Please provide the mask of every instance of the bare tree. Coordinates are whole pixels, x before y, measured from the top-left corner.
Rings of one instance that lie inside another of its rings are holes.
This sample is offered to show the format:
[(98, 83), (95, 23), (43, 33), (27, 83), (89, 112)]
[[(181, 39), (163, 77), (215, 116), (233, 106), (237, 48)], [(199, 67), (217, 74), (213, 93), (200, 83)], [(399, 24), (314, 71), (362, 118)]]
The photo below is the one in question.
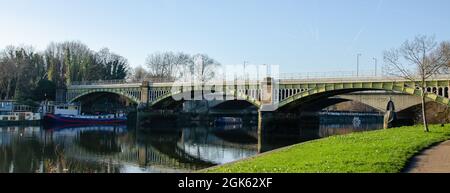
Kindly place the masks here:
[(425, 101), (427, 96), (426, 81), (432, 78), (444, 69), (450, 60), (450, 46), (449, 42), (443, 42), (439, 44), (435, 41), (434, 37), (429, 37), (422, 35), (416, 37), (413, 41), (405, 41), (400, 48), (385, 51), (384, 56), (384, 60), (386, 64), (386, 69), (388, 74), (401, 77), (414, 83), (416, 85), (409, 85), (412, 87), (421, 89), (422, 109), (422, 116), (425, 132), (429, 132), (429, 130), (427, 122)]
[(0, 54), (0, 69), (2, 69), (0, 73), (0, 96), (6, 99), (14, 98), (19, 99), (25, 99), (32, 96), (31, 88), (35, 88), (41, 79), (42, 80), (45, 76), (45, 69), (42, 56), (36, 52), (34, 50), (31, 46), (23, 46), (19, 47), (9, 46)]
[(129, 70), (129, 66), (128, 61), (127, 59), (119, 55), (112, 52), (107, 48), (104, 48), (97, 52), (95, 56), (96, 60), (96, 63), (99, 64), (104, 67), (103, 70), (104, 70), (103, 75), (104, 75), (103, 79), (106, 80), (120, 80), (125, 78), (126, 77)]
[(215, 68), (221, 65), (213, 59), (208, 56), (209, 55), (203, 54), (197, 54), (192, 57), (190, 65), (191, 73), (194, 76), (195, 80), (202, 82), (208, 81), (214, 78), (215, 76)]
[(150, 80), (157, 81), (173, 81), (177, 79), (190, 80), (195, 79), (196, 81), (200, 81), (204, 82), (212, 79), (215, 75), (215, 71), (216, 67), (220, 65), (219, 63), (205, 54), (197, 54), (192, 56), (187, 54), (181, 53), (165, 52), (163, 53), (156, 53), (148, 55), (146, 62), (146, 66), (148, 69), (148, 76)]
[(139, 66), (135, 68), (134, 69), (131, 75), (130, 79), (134, 82), (141, 82), (147, 79), (148, 77), (148, 72), (141, 66)]
[(1, 68), (0, 72), (0, 99), (4, 98), (2, 99), (8, 100), (10, 96), (11, 86), (14, 78), (17, 73), (17, 69), (13, 62), (5, 57), (1, 56), (0, 57), (0, 70)]
[(153, 79), (159, 79), (162, 81), (168, 81), (168, 80), (172, 81), (182, 73), (184, 73), (178, 69), (183, 69), (188, 63), (190, 56), (186, 54), (182, 53), (165, 52), (163, 53), (156, 53), (149, 55), (146, 60), (146, 65), (149, 70), (149, 76)]

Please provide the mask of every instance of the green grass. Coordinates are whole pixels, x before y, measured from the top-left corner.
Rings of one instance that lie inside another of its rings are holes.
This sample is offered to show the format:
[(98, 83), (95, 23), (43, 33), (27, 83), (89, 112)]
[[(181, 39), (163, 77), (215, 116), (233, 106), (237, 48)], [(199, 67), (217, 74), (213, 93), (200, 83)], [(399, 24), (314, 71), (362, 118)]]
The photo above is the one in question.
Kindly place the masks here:
[(401, 172), (406, 166), (409, 159), (422, 150), (434, 144), (450, 139), (450, 126), (444, 127), (433, 125), (430, 133), (425, 133), (421, 126), (405, 127), (344, 135), (331, 137), (304, 143), (278, 150), (240, 161), (204, 170), (201, 172), (222, 173), (392, 173)]

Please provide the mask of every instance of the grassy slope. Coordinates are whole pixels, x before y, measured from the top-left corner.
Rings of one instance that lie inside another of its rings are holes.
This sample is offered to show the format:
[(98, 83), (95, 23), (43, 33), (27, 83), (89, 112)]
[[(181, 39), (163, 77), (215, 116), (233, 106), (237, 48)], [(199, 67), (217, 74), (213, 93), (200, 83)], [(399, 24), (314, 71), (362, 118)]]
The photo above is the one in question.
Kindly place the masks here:
[(331, 137), (296, 145), (245, 160), (206, 170), (204, 172), (225, 173), (229, 172), (238, 173), (242, 172), (247, 173), (259, 172), (268, 173), (313, 173), (320, 172), (333, 173), (356, 172), (383, 172), (400, 172), (406, 165), (409, 159), (417, 153), (435, 143), (450, 139), (450, 127), (430, 126), (431, 133), (424, 133), (421, 126), (414, 126), (360, 133)]

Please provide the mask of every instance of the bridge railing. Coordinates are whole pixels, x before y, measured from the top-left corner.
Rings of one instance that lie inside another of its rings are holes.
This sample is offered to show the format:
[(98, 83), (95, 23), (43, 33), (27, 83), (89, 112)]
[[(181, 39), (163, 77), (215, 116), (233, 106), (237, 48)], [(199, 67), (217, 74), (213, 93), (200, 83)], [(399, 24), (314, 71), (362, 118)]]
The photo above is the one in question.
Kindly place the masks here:
[[(313, 73), (315, 72), (299, 73), (284, 73), (280, 74), (280, 79), (285, 80), (306, 80), (310, 81), (321, 80), (334, 80), (338, 81), (369, 80), (405, 80), (405, 78), (398, 76), (388, 74), (384, 73), (375, 73), (375, 71), (368, 71), (356, 73), (356, 71), (336, 71), (334, 72), (319, 72)], [(450, 79), (450, 74), (442, 73), (443, 74), (437, 74), (427, 79), (429, 80), (439, 80)], [(417, 80), (421, 80), (420, 75), (414, 78)]]
[(147, 81), (153, 83), (159, 83), (174, 82), (174, 79), (172, 78), (144, 78), (146, 79), (138, 80), (123, 79), (113, 80), (105, 80), (85, 81), (74, 81), (69, 84), (72, 85), (101, 85), (126, 84), (141, 83), (145, 81)]
[(373, 77), (371, 78), (378, 77), (383, 77), (384, 75), (376, 73), (375, 71), (365, 71), (357, 73), (356, 71), (333, 71), (331, 72), (315, 72), (295, 73), (284, 73), (280, 74), (280, 79), (295, 79), (299, 80), (300, 79), (320, 79), (341, 78), (352, 78), (369, 77)]
[(70, 84), (71, 85), (101, 85), (118, 84), (125, 84), (136, 83), (140, 83), (136, 81), (125, 80), (123, 79), (121, 80), (106, 80), (88, 81), (75, 81)]
[[(406, 80), (401, 77), (383, 74), (378, 74), (373, 71), (361, 72), (357, 73), (354, 71), (337, 71), (335, 72), (318, 72), (296, 73), (280, 73), (278, 78), (282, 80), (317, 81), (322, 81), (320, 80), (331, 81), (365, 81), (388, 80)], [(117, 80), (109, 80), (87, 81), (73, 81), (70, 85), (105, 85), (128, 84), (136, 84), (144, 82), (142, 81), (147, 81), (151, 83), (167, 83), (174, 82), (173, 78), (152, 78), (144, 80), (136, 81), (127, 79)], [(450, 79), (450, 74), (439, 74), (434, 76), (428, 79), (431, 80), (439, 80)], [(233, 77), (237, 80), (247, 80), (251, 82), (254, 81), (254, 82), (261, 81), (251, 77), (243, 76)], [(217, 79), (219, 80), (211, 82), (218, 82), (223, 83), (224, 81), (232, 83), (234, 80), (223, 80), (219, 78)], [(417, 77), (417, 80), (420, 80), (420, 77)]]

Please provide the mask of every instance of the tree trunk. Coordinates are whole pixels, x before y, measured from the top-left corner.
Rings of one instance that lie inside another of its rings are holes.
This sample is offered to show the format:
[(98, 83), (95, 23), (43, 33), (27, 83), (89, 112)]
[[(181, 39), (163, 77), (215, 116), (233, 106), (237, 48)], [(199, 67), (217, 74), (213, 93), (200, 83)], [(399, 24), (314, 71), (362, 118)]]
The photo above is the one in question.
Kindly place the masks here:
[(17, 96), (18, 97), (20, 93), (19, 91), (20, 89), (19, 90), (19, 86), (21, 83), (21, 78), (19, 77), (17, 77), (16, 80), (14, 87), (14, 93), (12, 97), (12, 99), (13, 99), (17, 100)]
[(426, 105), (425, 101), (426, 97), (425, 95), (425, 91), (426, 90), (422, 89), (422, 115), (423, 119), (424, 129), (425, 132), (429, 132), (428, 123), (427, 124), (426, 109)]
[(10, 91), (11, 87), (11, 79), (8, 79), (7, 87), (6, 90), (6, 94), (5, 99), (8, 100), (9, 100)]

